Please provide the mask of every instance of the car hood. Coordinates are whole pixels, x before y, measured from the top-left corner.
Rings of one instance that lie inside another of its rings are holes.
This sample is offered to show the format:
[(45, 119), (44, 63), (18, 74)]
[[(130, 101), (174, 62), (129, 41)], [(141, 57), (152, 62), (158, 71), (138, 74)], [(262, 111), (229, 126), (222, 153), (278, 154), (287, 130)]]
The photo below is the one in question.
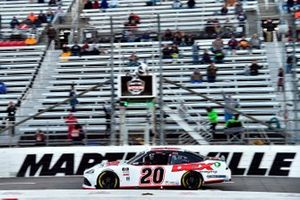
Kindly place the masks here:
[(86, 173), (92, 170), (103, 168), (117, 166), (126, 165), (126, 166), (128, 165), (125, 161), (121, 160), (119, 161), (102, 161), (101, 163), (97, 164), (92, 167), (85, 170), (84, 173)]

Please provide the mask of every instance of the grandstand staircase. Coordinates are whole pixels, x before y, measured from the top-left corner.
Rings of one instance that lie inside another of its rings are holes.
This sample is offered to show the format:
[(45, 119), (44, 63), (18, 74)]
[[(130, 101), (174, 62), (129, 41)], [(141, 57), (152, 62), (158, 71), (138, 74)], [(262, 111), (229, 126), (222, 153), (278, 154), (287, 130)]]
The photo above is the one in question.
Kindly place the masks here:
[[(33, 115), (39, 112), (42, 107), (42, 102), (38, 101), (44, 98), (42, 94), (47, 91), (47, 86), (49, 86), (52, 79), (52, 77), (55, 72), (55, 66), (53, 65), (59, 61), (59, 57), (60, 51), (58, 50), (54, 50), (54, 44), (52, 43), (49, 47), (47, 51), (39, 72), (36, 76), (36, 78), (31, 89), (25, 99), (23, 100), (21, 109), (20, 110), (20, 116), (22, 116), (21, 120)], [(27, 126), (32, 122), (28, 121), (21, 125), (20, 124), (20, 129), (23, 133)]]
[(163, 108), (166, 114), (170, 116), (170, 118), (176, 122), (176, 123), (186, 132), (180, 135), (180, 141), (178, 141), (182, 144), (200, 144), (205, 145), (209, 144), (209, 140), (211, 139), (211, 135), (209, 131), (200, 123), (197, 123), (193, 126), (189, 124), (188, 119), (188, 113), (186, 112), (182, 113), (183, 115), (187, 115), (187, 117), (183, 117), (178, 113), (173, 111), (176, 110), (169, 107), (170, 106), (165, 105)]

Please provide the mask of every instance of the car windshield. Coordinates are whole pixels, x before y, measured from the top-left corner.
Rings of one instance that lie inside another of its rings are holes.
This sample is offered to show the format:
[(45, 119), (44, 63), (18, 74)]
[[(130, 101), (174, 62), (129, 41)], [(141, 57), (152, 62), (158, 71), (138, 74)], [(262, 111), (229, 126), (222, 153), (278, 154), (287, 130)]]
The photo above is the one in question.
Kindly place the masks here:
[(136, 162), (136, 160), (140, 159), (145, 153), (146, 152), (141, 152), (139, 153), (127, 161), (126, 162), (127, 164), (131, 164), (135, 162)]

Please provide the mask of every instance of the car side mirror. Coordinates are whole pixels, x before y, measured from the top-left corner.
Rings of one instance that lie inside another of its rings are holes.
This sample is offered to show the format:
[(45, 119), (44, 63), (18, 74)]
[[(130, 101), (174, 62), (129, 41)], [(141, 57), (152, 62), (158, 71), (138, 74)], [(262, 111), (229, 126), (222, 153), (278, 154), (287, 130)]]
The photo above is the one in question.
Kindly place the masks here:
[(143, 164), (139, 162), (136, 162), (132, 163), (132, 165), (139, 165)]

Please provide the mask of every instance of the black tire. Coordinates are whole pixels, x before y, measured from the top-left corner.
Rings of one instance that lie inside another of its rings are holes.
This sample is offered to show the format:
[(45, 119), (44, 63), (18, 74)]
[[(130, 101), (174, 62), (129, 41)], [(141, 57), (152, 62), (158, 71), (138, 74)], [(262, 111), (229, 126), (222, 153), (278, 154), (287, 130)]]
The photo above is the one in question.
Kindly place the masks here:
[(189, 171), (184, 174), (183, 175), (181, 180), (181, 184), (184, 189), (193, 190), (197, 190), (201, 188), (203, 184), (203, 179), (201, 174), (197, 172), (193, 171)]
[(100, 189), (115, 189), (119, 188), (119, 179), (117, 175), (113, 172), (109, 171), (105, 171), (100, 174), (97, 179), (97, 188)]

